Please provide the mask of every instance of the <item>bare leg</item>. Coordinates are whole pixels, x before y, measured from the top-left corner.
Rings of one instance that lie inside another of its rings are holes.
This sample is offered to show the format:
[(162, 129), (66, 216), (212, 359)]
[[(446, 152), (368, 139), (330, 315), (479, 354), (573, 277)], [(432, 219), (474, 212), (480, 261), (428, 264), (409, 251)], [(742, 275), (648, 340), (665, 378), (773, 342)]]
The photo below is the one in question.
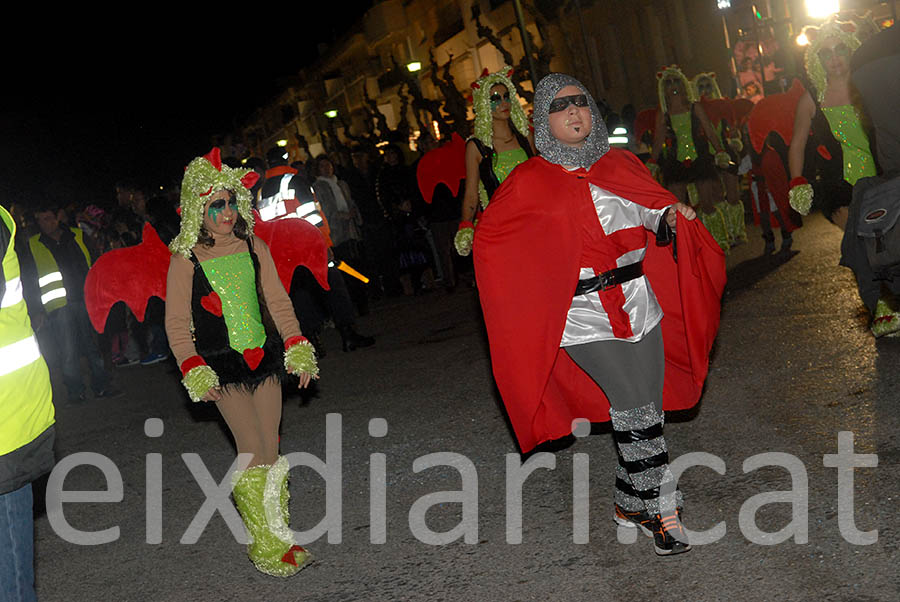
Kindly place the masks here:
[(216, 405), (226, 422), (234, 438), (238, 453), (249, 453), (253, 455), (250, 466), (265, 464), (271, 466), (278, 458), (278, 429), (281, 418), (281, 389), (279, 383), (269, 380), (259, 387), (252, 394), (245, 391), (228, 391)]

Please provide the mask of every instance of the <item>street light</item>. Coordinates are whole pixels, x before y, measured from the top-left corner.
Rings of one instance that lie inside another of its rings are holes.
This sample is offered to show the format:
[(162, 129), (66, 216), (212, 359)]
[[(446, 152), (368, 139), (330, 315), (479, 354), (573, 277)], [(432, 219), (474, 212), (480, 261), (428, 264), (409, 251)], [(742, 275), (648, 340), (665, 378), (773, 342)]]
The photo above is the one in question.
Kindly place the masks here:
[(417, 61), (409, 62), (406, 66), (409, 72), (415, 72), (420, 71), (422, 67), (421, 62)]
[(806, 10), (809, 17), (816, 19), (824, 19), (835, 13), (840, 11), (840, 0), (805, 0)]
[(334, 109), (330, 110), (328, 110), (324, 112), (324, 114), (327, 118), (332, 119), (336, 118), (338, 114), (338, 111)]
[(731, 0), (717, 0), (717, 7), (719, 10), (723, 10), (731, 8)]
[(287, 146), (289, 140), (285, 139), (281, 139), (276, 141), (276, 145), (283, 148)]

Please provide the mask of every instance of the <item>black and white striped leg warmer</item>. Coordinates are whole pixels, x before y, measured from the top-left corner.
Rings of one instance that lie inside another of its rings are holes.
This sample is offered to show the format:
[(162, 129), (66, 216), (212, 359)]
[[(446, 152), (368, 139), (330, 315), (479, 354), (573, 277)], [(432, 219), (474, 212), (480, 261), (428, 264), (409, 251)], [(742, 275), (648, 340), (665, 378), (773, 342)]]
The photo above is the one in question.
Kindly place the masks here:
[(680, 506), (682, 501), (673, 476), (668, 466), (668, 454), (663, 432), (664, 416), (653, 403), (636, 408), (622, 411), (610, 410), (614, 438), (620, 454), (620, 465), (617, 469), (616, 502), (625, 510), (638, 510), (643, 508), (637, 507), (638, 499), (650, 515), (674, 513), (676, 506)]

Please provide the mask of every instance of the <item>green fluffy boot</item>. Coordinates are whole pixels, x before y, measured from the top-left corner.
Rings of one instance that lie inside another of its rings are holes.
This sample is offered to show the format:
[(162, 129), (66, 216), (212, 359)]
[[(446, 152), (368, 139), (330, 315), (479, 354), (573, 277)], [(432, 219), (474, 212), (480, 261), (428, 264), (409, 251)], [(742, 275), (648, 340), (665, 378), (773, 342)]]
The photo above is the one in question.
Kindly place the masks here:
[(717, 205), (721, 210), (726, 219), (728, 233), (735, 245), (748, 242), (746, 230), (744, 207), (742, 203), (729, 203), (723, 201)]
[(236, 504), (252, 540), (248, 547), (248, 556), (258, 570), (271, 576), (290, 577), (309, 564), (311, 554), (303, 548), (293, 544), (293, 537), (287, 525), (288, 521), (287, 505), (289, 498), (287, 487), (288, 463), (285, 457), (279, 457), (275, 464), (254, 466), (244, 471), (236, 471), (233, 476), (233, 494)]
[(706, 213), (700, 209), (697, 213), (700, 220), (713, 237), (716, 242), (726, 254), (730, 249), (731, 245), (731, 238), (729, 235), (725, 217), (720, 208), (716, 207), (713, 213)]

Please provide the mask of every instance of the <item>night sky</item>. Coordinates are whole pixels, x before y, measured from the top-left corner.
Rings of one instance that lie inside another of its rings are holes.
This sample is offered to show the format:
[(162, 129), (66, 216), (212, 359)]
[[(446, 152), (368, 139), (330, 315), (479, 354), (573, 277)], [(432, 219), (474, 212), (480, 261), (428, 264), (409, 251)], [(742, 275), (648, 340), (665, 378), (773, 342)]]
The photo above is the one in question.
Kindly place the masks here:
[[(25, 44), (9, 36), (2, 40), (4, 85), (0, 91), (0, 203), (7, 206), (14, 202), (32, 205), (51, 198), (110, 206), (114, 201), (114, 184), (120, 180), (136, 180), (150, 189), (180, 181), (184, 166), (195, 156), (207, 153), (212, 135), (228, 132), (279, 90), (279, 81), (296, 74), (297, 70), (317, 58), (316, 44), (329, 42), (345, 31), (372, 5), (371, 0), (344, 0), (339, 11), (321, 11), (307, 7), (297, 10), (294, 27), (280, 2), (278, 20), (232, 10), (225, 14), (186, 21), (171, 15), (148, 17), (137, 14), (114, 26), (67, 26), (63, 15), (56, 15), (55, 24), (41, 24), (38, 37)], [(18, 24), (34, 23), (34, 17), (19, 19)], [(265, 32), (280, 26), (281, 35)]]

